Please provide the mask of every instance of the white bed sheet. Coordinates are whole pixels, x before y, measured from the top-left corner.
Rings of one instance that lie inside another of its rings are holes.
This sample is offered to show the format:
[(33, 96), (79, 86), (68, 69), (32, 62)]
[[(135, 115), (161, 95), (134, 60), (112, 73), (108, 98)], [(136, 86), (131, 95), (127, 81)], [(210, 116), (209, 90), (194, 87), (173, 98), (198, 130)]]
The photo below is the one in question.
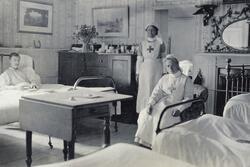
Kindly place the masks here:
[(224, 108), (223, 114), (223, 118), (224, 117), (236, 120), (237, 121), (243, 122), (247, 124), (250, 124), (250, 93), (246, 94), (243, 94), (232, 97), (226, 104)]
[[(49, 93), (60, 92), (64, 92), (69, 90), (73, 86), (67, 86), (59, 84), (42, 84), (39, 90), (29, 89), (31, 90), (1, 90), (0, 93), (0, 125), (1, 125), (13, 122), (17, 122), (19, 119), (19, 100), (22, 96), (26, 95), (39, 94)], [(109, 87), (105, 87), (101, 88), (102, 87), (98, 88), (80, 88), (82, 89), (86, 89), (96, 91), (107, 91), (113, 89)], [(119, 115), (120, 111), (120, 108), (117, 109)]]
[(157, 136), (153, 144), (152, 149), (157, 152), (195, 165), (201, 167), (249, 167), (250, 163), (249, 154), (250, 156), (250, 125), (242, 123), (229, 119), (208, 114), (197, 119), (184, 123), (172, 128), (165, 130), (159, 134)]
[(120, 143), (111, 146), (102, 150), (86, 156), (73, 160), (65, 162), (51, 164), (49, 165), (43, 165), (39, 167), (194, 167), (194, 166), (182, 161), (171, 158), (167, 156), (162, 155), (141, 147), (129, 144)]

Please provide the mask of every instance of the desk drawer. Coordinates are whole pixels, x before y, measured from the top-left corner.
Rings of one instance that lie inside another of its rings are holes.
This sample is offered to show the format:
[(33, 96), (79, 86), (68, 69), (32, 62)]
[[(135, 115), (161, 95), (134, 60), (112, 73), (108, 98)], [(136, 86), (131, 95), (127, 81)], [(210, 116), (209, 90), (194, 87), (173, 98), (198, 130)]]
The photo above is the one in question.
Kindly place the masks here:
[(88, 55), (90, 56), (86, 56), (86, 63), (87, 67), (108, 67), (108, 57), (106, 56)]
[(94, 107), (86, 108), (79, 111), (78, 111), (77, 115), (77, 119), (80, 119), (86, 117), (95, 117), (108, 116), (109, 114), (109, 105), (105, 104), (107, 105), (105, 105)]

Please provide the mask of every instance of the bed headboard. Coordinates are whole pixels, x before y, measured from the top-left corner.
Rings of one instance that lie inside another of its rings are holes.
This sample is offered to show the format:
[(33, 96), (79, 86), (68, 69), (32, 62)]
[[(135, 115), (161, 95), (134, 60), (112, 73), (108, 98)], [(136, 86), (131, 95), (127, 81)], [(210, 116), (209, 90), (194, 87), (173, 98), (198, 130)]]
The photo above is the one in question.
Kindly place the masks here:
[(9, 57), (9, 54), (2, 54), (1, 52), (0, 57), (1, 71), (0, 70), (1, 74), (4, 70), (4, 66), (3, 68), (4, 62), (3, 61), (4, 57)]
[[(216, 101), (216, 109), (219, 111), (223, 111), (224, 106), (229, 99), (234, 96), (250, 92), (250, 64), (246, 65), (247, 64), (232, 65), (231, 63), (231, 59), (226, 59), (226, 66), (224, 67), (219, 67), (217, 68), (218, 72), (217, 78)], [(219, 115), (223, 113), (218, 114)]]
[[(22, 68), (30, 67), (34, 69), (34, 61), (32, 57), (27, 55), (21, 54), (19, 54), (21, 58), (20, 60), (20, 64), (19, 67)], [(1, 74), (4, 70), (4, 57), (8, 57), (11, 55), (9, 54), (2, 54), (1, 52), (0, 57), (1, 71), (0, 70)]]

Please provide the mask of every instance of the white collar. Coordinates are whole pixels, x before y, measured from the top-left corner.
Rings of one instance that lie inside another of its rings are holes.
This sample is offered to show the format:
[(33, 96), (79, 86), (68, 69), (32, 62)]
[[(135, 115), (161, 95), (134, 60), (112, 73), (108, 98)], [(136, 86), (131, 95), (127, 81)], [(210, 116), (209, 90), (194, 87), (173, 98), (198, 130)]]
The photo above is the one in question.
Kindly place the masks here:
[(9, 69), (14, 70), (14, 71), (19, 70), (18, 68), (16, 69), (12, 67), (9, 67)]
[(158, 41), (161, 43), (159, 44), (163, 44), (163, 40), (157, 35), (156, 36), (152, 38), (148, 37), (147, 38), (148, 43), (149, 42), (153, 42)]
[(153, 42), (157, 40), (157, 37), (156, 36), (152, 38), (151, 37), (147, 37), (147, 41), (149, 42)]
[(181, 71), (179, 71), (173, 74), (169, 74), (170, 77), (177, 78), (181, 76), (182, 75)]

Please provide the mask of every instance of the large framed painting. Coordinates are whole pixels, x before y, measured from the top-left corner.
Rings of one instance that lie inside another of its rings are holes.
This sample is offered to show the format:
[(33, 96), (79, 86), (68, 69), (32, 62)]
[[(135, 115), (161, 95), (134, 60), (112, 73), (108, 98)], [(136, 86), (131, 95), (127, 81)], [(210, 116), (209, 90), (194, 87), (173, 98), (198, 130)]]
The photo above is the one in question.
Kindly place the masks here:
[(105, 37), (128, 37), (128, 6), (124, 6), (120, 7), (116, 7), (98, 8), (94, 8), (92, 9), (93, 23), (96, 27), (98, 34), (98, 36)]
[(250, 3), (250, 0), (223, 0), (223, 3), (226, 4), (231, 4), (244, 3)]
[(37, 33), (48, 34), (52, 34), (53, 13), (53, 6), (52, 4), (40, 3), (28, 1), (19, 0), (18, 13), (18, 31), (20, 32)]

